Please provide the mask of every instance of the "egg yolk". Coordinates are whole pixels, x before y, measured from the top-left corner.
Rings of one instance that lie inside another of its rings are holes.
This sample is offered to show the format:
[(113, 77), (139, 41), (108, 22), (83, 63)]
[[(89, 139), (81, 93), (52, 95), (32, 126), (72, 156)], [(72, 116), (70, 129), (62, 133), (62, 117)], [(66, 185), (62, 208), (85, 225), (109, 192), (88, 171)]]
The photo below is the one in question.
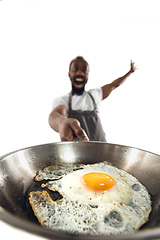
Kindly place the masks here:
[(96, 172), (91, 172), (93, 173), (88, 173), (82, 176), (80, 180), (83, 185), (91, 190), (96, 191), (104, 191), (109, 189), (114, 186), (114, 181), (112, 177), (104, 173)]

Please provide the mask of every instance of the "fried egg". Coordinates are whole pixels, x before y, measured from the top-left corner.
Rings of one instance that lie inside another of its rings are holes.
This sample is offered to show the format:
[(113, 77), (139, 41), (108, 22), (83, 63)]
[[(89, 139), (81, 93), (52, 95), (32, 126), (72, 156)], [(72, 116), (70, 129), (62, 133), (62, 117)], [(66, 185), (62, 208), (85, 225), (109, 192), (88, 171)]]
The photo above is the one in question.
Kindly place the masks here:
[(96, 166), (91, 168), (88, 166), (87, 168), (70, 173), (65, 176), (59, 180), (50, 182), (42, 186), (47, 186), (51, 190), (55, 190), (59, 192), (62, 196), (66, 196), (69, 200), (73, 199), (82, 203), (97, 204), (116, 202), (121, 203), (128, 203), (130, 199), (131, 193), (131, 187), (123, 180), (117, 175), (113, 173), (107, 174), (103, 172), (103, 169), (101, 169), (101, 172), (96, 170)]
[[(74, 166), (74, 171), (68, 166), (67, 174), (63, 171), (61, 178), (60, 177), (51, 176), (51, 166), (37, 173), (36, 180), (39, 174), (45, 179), (49, 180), (49, 176), (55, 181), (50, 181), (45, 184), (42, 184), (42, 188), (47, 188), (52, 191), (57, 191), (64, 197), (60, 200), (54, 201), (44, 189), (42, 192), (31, 192), (29, 199), (31, 205), (34, 212), (42, 226), (50, 228), (73, 233), (90, 234), (103, 234), (108, 235), (113, 234), (130, 233), (140, 228), (148, 219), (151, 208), (151, 203), (150, 196), (146, 189), (136, 178), (124, 171), (110, 165), (106, 162), (94, 164)], [(55, 171), (53, 171), (53, 175), (55, 175)]]

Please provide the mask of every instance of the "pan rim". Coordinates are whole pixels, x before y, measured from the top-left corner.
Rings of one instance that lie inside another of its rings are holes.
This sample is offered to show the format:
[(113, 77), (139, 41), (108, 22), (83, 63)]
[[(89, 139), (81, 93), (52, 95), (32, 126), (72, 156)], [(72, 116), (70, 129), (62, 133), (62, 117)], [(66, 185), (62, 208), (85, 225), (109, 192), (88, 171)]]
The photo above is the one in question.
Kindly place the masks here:
[(156, 156), (160, 157), (160, 155), (156, 153), (142, 149), (137, 147), (133, 147), (128, 145), (124, 145), (113, 143), (104, 142), (98, 141), (64, 141), (60, 142), (53, 142), (42, 144), (35, 145), (31, 145), (31, 146), (15, 150), (16, 151), (12, 151), (1, 156), (0, 157), (0, 161), (5, 160), (3, 159), (10, 155), (17, 153), (21, 151), (32, 149), (34, 148), (43, 146), (48, 145), (57, 144), (55, 145), (59, 144), (57, 145), (66, 144), (80, 144), (78, 143), (84, 144), (82, 143), (86, 144), (90, 144), (94, 143), (99, 144), (106, 144), (112, 146), (122, 147), (132, 149), (134, 149), (139, 151), (143, 151), (147, 153), (152, 154)]

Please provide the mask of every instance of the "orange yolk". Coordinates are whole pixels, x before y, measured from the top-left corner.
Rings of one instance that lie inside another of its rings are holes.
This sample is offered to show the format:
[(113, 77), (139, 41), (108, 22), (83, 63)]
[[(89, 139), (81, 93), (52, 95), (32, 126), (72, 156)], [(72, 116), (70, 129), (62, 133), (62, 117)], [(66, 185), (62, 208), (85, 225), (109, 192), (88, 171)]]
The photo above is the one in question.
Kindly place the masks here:
[(80, 180), (83, 185), (91, 190), (96, 191), (104, 191), (109, 189), (114, 186), (114, 181), (112, 177), (104, 173), (96, 172), (91, 172), (93, 173), (88, 173), (82, 176)]

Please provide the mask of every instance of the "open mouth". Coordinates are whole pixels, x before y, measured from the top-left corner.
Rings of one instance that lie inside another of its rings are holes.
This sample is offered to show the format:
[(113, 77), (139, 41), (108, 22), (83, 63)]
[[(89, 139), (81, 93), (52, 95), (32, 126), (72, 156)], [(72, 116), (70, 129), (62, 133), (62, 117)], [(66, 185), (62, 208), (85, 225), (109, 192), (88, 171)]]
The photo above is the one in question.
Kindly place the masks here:
[(75, 84), (79, 86), (85, 85), (84, 84), (84, 80), (81, 78), (76, 78), (75, 80)]

